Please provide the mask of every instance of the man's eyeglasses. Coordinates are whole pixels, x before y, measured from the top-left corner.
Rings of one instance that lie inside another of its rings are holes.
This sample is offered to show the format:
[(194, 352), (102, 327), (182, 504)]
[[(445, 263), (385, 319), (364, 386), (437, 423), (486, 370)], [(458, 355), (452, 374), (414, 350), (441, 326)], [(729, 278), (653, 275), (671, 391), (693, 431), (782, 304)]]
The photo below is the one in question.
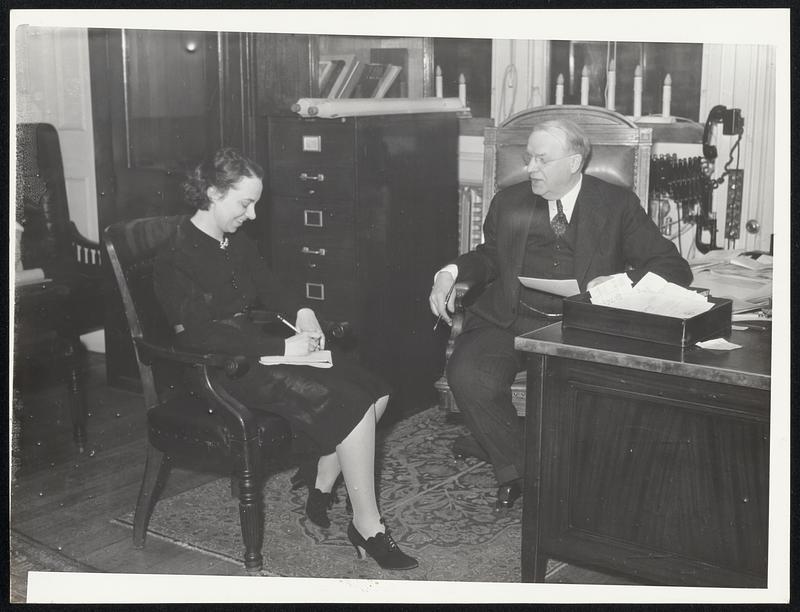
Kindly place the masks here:
[(577, 154), (575, 153), (562, 157), (554, 159), (546, 160), (540, 155), (532, 155), (526, 151), (522, 155), (522, 159), (525, 166), (527, 167), (535, 161), (534, 165), (543, 168), (558, 161), (572, 157)]

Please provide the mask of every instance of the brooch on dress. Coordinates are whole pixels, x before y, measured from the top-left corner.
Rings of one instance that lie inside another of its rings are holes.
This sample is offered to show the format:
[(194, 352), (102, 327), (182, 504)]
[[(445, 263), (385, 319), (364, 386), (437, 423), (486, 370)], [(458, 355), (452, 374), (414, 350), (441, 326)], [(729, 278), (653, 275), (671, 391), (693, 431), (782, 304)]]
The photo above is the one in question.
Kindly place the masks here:
[(222, 250), (228, 249), (227, 248), (229, 244), (229, 240), (227, 236), (226, 236), (220, 242), (218, 247)]

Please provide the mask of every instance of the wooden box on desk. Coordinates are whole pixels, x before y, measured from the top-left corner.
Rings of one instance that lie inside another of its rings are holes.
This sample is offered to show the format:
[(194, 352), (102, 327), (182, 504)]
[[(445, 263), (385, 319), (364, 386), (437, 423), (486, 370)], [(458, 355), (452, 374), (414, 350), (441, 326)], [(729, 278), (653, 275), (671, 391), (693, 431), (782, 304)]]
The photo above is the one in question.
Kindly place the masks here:
[(690, 346), (700, 341), (729, 335), (731, 331), (732, 301), (726, 298), (707, 298), (715, 305), (710, 309), (696, 316), (685, 319), (591, 304), (589, 292), (580, 294), (568, 297), (563, 300), (563, 328), (596, 332), (664, 344), (685, 347)]

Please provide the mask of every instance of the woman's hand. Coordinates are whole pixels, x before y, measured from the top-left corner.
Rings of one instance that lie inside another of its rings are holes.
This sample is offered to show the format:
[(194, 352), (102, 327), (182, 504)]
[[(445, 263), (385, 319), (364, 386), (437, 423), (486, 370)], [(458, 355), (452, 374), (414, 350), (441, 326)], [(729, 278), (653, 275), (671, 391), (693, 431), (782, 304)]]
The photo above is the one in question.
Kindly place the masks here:
[(318, 334), (319, 338), (319, 342), (317, 346), (314, 350), (324, 350), (325, 346), (325, 336), (318, 321), (314, 311), (309, 308), (301, 308), (297, 313), (295, 325), (300, 332), (306, 332)]
[(305, 356), (312, 352), (319, 350), (321, 340), (324, 340), (324, 336), (319, 332), (307, 332), (301, 331), (300, 333), (290, 337), (285, 340), (285, 356)]

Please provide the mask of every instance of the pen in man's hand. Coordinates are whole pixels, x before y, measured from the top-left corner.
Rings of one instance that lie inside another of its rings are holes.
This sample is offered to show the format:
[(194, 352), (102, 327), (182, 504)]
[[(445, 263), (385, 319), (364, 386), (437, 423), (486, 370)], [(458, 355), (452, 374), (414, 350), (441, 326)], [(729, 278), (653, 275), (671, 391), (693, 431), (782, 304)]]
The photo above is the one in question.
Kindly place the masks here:
[[(445, 310), (447, 307), (447, 305), (454, 290), (455, 286), (455, 281), (448, 291), (444, 300), (445, 304)], [(433, 331), (436, 331), (437, 328), (442, 319), (441, 313), (437, 318), (435, 325), (433, 327)]]

